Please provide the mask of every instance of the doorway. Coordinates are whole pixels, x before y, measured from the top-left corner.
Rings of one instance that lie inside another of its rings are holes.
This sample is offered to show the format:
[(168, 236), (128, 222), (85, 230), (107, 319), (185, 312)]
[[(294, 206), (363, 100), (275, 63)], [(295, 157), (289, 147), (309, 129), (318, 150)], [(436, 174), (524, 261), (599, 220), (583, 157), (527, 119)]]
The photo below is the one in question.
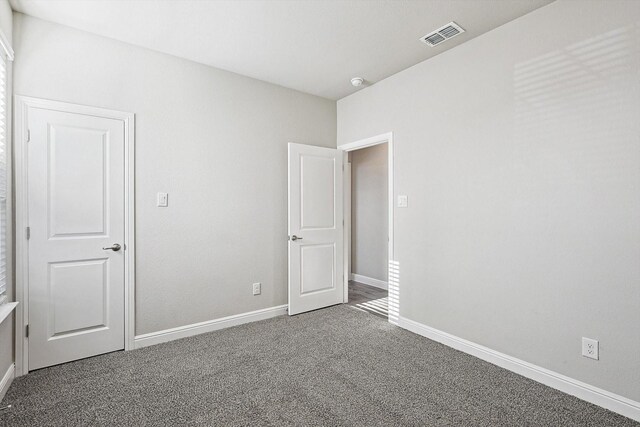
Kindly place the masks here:
[(113, 351), (131, 348), (133, 340), (134, 250), (133, 195), (133, 114), (34, 98), (16, 97), (16, 210), (17, 230), (24, 231), (23, 238), (16, 239), (17, 255), (16, 299), (20, 302), (16, 325), (16, 366), (19, 376), (32, 370)]
[(346, 278), (344, 300), (351, 306), (375, 315), (386, 318), (395, 323), (398, 316), (398, 308), (397, 276), (394, 265), (393, 254), (393, 153), (392, 134), (390, 133), (340, 146), (345, 153), (345, 255), (345, 264)]

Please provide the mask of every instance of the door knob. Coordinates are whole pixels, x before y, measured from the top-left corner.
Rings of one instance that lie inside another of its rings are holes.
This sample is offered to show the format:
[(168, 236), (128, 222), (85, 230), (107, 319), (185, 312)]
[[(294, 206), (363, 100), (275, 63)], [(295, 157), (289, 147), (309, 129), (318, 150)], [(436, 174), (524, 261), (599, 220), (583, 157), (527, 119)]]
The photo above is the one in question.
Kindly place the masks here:
[(302, 240), (304, 238), (300, 237), (296, 236), (297, 235), (292, 235), (290, 239), (290, 240), (294, 241), (298, 240)]
[(113, 250), (115, 252), (119, 251), (121, 249), (121, 245), (117, 243), (116, 243), (109, 247), (104, 247), (101, 249), (106, 250)]

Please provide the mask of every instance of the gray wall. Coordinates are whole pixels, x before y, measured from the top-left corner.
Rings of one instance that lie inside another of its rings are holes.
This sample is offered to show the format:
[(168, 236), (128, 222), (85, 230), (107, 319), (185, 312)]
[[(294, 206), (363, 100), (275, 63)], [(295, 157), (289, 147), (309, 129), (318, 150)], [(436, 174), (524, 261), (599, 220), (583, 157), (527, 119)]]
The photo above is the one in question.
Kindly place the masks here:
[(386, 282), (388, 277), (388, 144), (382, 144), (350, 152), (349, 156), (351, 164), (351, 209), (351, 273), (357, 274)]
[[(409, 208), (395, 210), (395, 257), (399, 264), (400, 315), (438, 329), (640, 402), (640, 120), (640, 1), (606, 1), (557, 1), (337, 102), (338, 106), (338, 145), (392, 131), (395, 145), (395, 194), (409, 195)], [(601, 361), (580, 357), (582, 336), (599, 339)]]
[[(14, 347), (13, 336), (13, 331), (14, 325), (13, 321), (14, 313), (0, 324), (0, 379), (4, 376), (14, 360), (13, 347)], [(0, 28), (11, 44), (12, 41), (12, 27), (13, 21), (12, 12), (8, 0), (0, 0)], [(13, 301), (13, 291), (12, 256), (11, 251), (7, 255), (7, 293), (9, 297), (9, 301)], [(12, 248), (12, 238), (8, 235), (7, 248)], [(7, 158), (10, 163), (10, 155), (11, 151), (9, 149)], [(10, 200), (7, 207), (10, 213), (11, 207)], [(11, 84), (11, 73), (9, 73), (9, 87)], [(7, 134), (12, 134), (9, 127)], [(11, 185), (10, 178), (7, 185)], [(12, 165), (9, 164), (9, 172)], [(8, 223), (12, 223), (10, 217)]]
[[(287, 141), (335, 147), (336, 125), (336, 107), (334, 102), (202, 65), (25, 16), (16, 13), (14, 37), (15, 58), (15, 94), (32, 96), (132, 112), (136, 114), (136, 334), (142, 334), (287, 303)], [(169, 208), (155, 207), (156, 192), (169, 192)], [(252, 282), (262, 282), (262, 296), (252, 296)]]
[(10, 5), (8, 0), (0, 0), (0, 27), (6, 37), (10, 42), (12, 41), (13, 13)]
[(13, 315), (0, 323), (0, 380), (3, 377), (14, 361), (13, 346)]

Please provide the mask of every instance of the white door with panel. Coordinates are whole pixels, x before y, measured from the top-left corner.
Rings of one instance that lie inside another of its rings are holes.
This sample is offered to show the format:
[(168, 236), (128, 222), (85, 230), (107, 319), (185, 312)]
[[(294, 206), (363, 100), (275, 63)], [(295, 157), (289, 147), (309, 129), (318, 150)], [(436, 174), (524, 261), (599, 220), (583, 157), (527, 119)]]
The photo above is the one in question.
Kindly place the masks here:
[(29, 107), (26, 118), (30, 137), (26, 145), (28, 221), (30, 235), (28, 242), (28, 369), (31, 370), (112, 351), (124, 349), (125, 245), (125, 126), (122, 120), (56, 109)]
[(288, 182), (289, 283), (289, 314), (293, 315), (343, 302), (344, 295), (343, 228), (343, 156), (341, 151), (334, 149), (289, 143)]

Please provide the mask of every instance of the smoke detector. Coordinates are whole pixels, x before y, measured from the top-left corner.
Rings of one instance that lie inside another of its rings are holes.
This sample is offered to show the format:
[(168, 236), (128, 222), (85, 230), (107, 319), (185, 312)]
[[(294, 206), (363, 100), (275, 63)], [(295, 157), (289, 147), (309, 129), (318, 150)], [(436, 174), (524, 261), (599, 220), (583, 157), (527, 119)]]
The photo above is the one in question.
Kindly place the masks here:
[(464, 32), (464, 29), (454, 22), (450, 22), (442, 27), (420, 38), (420, 41), (432, 47), (433, 47), (439, 44)]
[(361, 86), (364, 82), (364, 79), (361, 77), (355, 77), (351, 79), (351, 82), (352, 86), (357, 87)]

